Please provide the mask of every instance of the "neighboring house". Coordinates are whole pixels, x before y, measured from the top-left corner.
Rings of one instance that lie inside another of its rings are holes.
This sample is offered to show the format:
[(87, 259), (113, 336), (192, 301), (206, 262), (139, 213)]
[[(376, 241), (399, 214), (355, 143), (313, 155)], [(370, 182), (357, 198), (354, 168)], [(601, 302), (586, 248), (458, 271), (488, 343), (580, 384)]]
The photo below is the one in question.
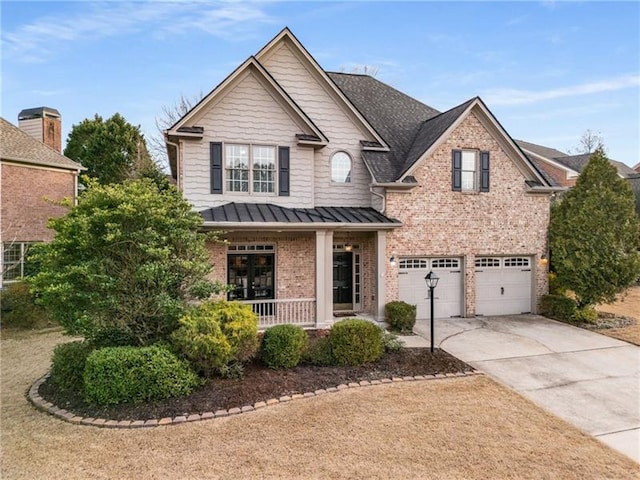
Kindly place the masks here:
[(635, 197), (635, 206), (637, 214), (640, 216), (640, 173), (638, 174), (630, 175), (627, 178), (630, 184)]
[[(541, 170), (548, 180), (554, 184), (566, 187), (570, 187), (574, 186), (577, 178), (587, 164), (592, 154), (588, 153), (575, 155), (569, 155), (560, 151), (547, 147), (520, 140), (516, 140), (516, 142), (533, 163)], [(609, 159), (609, 161), (616, 169), (620, 178), (627, 178), (636, 173), (633, 169), (621, 162)]]
[(65, 214), (68, 209), (55, 203), (65, 199), (74, 200), (76, 196), (78, 175), (83, 167), (60, 153), (61, 141), (60, 114), (53, 109), (43, 108), (24, 110), (19, 115), (21, 129), (0, 117), (0, 286), (17, 280), (24, 274), (27, 267), (25, 260), (28, 247), (33, 243), (52, 240), (53, 232), (47, 228), (47, 219)]
[(539, 297), (547, 292), (547, 232), (551, 194), (556, 190), (509, 136), (478, 96), (442, 113), (369, 76), (326, 72), (286, 28), (255, 55), (249, 58), (165, 133), (172, 174), (187, 200), (203, 215), (205, 229), (224, 231), (228, 244), (209, 244), (216, 279), (233, 286), (227, 298), (249, 302), (260, 315), (261, 326), (284, 322), (313, 326), (330, 326), (335, 317), (355, 312), (383, 320), (385, 303), (399, 299), (418, 305), (418, 318), (428, 318), (428, 291), (423, 277), (432, 269), (441, 279), (435, 291), (436, 317), (512, 314), (535, 311)]
[(632, 168), (636, 173), (640, 173), (640, 163), (638, 163), (633, 167)]

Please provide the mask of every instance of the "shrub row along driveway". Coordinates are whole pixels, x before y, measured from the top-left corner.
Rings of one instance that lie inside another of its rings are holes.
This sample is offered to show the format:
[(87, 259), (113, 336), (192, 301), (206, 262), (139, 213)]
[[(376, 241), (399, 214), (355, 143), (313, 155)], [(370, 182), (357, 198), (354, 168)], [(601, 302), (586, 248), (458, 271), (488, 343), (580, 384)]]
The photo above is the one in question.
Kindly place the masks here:
[(1, 414), (2, 467), (0, 477), (4, 479), (27, 478), (319, 478), (497, 478), (636, 478), (640, 471), (634, 463), (483, 376), (361, 388), (275, 406), (238, 416), (176, 426), (141, 430), (110, 430), (65, 423), (33, 409), (25, 400), (25, 391), (32, 382), (47, 371), (53, 346), (65, 339), (58, 333), (28, 335), (22, 338), (3, 338), (0, 344), (2, 365)]
[[(586, 330), (535, 315), (437, 320), (435, 341), (445, 350), (483, 372), (487, 373), (533, 401), (620, 451), (640, 463), (640, 347)], [(428, 335), (430, 322), (420, 321), (416, 326), (415, 331)]]

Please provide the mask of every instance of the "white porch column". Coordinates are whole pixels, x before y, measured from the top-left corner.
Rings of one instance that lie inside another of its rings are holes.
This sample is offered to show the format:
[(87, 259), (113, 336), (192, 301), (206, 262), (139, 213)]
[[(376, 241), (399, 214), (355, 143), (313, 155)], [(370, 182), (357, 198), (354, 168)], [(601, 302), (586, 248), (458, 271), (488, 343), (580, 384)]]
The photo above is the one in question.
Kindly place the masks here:
[(321, 328), (331, 325), (333, 317), (333, 271), (332, 267), (333, 261), (333, 231), (316, 231), (316, 309), (316, 327)]
[(386, 231), (377, 230), (376, 235), (376, 301), (377, 305), (376, 312), (376, 319), (379, 323), (384, 321), (384, 309), (386, 301), (386, 272), (388, 259), (386, 257)]

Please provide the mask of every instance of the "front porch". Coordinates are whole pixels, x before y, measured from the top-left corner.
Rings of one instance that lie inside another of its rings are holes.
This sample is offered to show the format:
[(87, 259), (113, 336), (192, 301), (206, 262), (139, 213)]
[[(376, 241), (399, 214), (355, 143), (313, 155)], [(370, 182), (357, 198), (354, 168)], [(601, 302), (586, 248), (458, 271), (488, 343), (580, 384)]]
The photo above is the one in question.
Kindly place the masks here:
[[(389, 229), (399, 226), (398, 222), (390, 220), (371, 209), (335, 209), (350, 216), (338, 217), (337, 212), (322, 210), (322, 218), (311, 214), (309, 209), (305, 209), (306, 218), (298, 211), (296, 217), (299, 221), (280, 222), (275, 226), (238, 215), (232, 229), (223, 222), (205, 221), (205, 226), (225, 230), (225, 244), (211, 243), (209, 249), (214, 269), (213, 279), (230, 286), (226, 298), (249, 304), (259, 316), (260, 328), (281, 324), (293, 324), (308, 328), (327, 328), (338, 319), (334, 314), (344, 313), (350, 316), (365, 316), (376, 321), (383, 321), (386, 296), (386, 234)], [(220, 208), (208, 210), (206, 217), (226, 213)]]

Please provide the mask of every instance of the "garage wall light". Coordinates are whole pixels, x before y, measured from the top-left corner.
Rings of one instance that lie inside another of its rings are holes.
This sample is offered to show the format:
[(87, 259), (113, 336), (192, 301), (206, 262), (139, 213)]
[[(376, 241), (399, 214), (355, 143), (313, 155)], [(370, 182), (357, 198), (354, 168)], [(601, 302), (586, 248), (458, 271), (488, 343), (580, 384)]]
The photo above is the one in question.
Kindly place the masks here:
[(543, 265), (547, 265), (548, 263), (548, 259), (546, 255), (544, 253), (540, 258), (540, 264)]
[(393, 267), (395, 267), (397, 264), (396, 260), (394, 256), (393, 256), (388, 260), (390, 261), (390, 265)]

